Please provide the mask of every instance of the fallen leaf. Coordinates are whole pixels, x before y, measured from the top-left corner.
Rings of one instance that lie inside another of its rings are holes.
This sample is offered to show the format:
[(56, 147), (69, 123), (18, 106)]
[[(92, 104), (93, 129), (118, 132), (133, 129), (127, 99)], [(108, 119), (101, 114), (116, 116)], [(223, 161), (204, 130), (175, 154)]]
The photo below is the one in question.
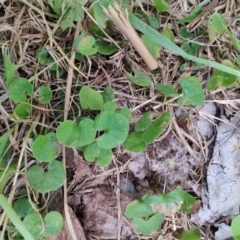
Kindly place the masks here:
[(92, 172), (89, 166), (77, 152), (78, 151), (74, 151), (74, 160), (76, 168), (75, 175), (74, 174), (74, 179), (77, 180), (81, 179), (82, 177), (86, 177), (86, 176), (88, 177), (92, 175)]

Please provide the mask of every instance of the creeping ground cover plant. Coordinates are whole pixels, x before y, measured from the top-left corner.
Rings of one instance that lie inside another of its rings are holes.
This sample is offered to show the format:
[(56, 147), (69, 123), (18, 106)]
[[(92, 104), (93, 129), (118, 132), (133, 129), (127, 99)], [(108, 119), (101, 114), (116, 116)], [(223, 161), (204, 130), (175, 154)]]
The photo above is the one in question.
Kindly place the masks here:
[[(240, 70), (240, 46), (237, 34), (232, 30), (235, 23), (225, 16), (236, 3), (226, 4), (226, 10), (223, 15), (221, 7), (204, 16), (207, 11), (204, 5), (214, 1), (203, 1), (196, 7), (194, 2), (185, 1), (179, 14), (172, 7), (174, 1), (160, 0), (147, 1), (133, 0), (62, 0), (30, 1), (22, 0), (18, 2), (1, 0), (0, 4), (1, 26), (0, 45), (2, 49), (2, 61), (4, 73), (0, 72), (0, 203), (1, 209), (0, 226), (0, 239), (26, 240), (45, 239), (61, 231), (65, 218), (50, 205), (51, 196), (63, 190), (64, 210), (68, 204), (67, 194), (72, 191), (68, 184), (74, 177), (68, 174), (65, 147), (74, 149), (90, 167), (104, 175), (107, 167), (115, 174), (111, 167), (117, 165), (115, 158), (117, 152), (126, 152), (139, 153), (144, 151), (163, 135), (172, 130), (177, 134), (176, 113), (185, 114), (197, 113), (207, 100), (215, 101), (224, 96), (232, 100), (232, 92), (238, 97)], [(164, 184), (164, 193), (150, 187), (156, 194), (144, 194), (129, 203), (123, 211), (125, 216), (130, 220), (135, 232), (143, 238), (155, 238), (168, 219), (176, 217), (178, 213), (188, 215), (194, 213), (200, 206), (195, 197), (178, 187), (172, 191)], [(197, 240), (201, 238), (201, 231), (196, 227), (177, 228), (174, 223), (172, 235), (175, 239), (190, 240)], [(240, 216), (234, 216), (229, 222), (232, 238), (240, 240)], [(150, 70), (141, 48), (134, 46), (136, 42), (144, 47), (156, 67)], [(133, 42), (123, 31), (124, 27), (135, 37)], [(225, 43), (230, 44), (229, 51), (220, 49)], [(71, 229), (71, 222), (67, 214), (66, 219)], [(184, 9), (193, 10), (186, 14)], [(214, 54), (207, 51), (214, 48)], [(163, 240), (165, 237), (159, 236), (158, 240)]]

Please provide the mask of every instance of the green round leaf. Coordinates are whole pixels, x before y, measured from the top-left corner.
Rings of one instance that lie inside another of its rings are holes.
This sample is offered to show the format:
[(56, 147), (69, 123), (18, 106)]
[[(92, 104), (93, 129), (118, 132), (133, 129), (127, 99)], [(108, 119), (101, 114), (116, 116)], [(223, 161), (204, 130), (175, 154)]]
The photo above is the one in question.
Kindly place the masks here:
[(223, 79), (219, 76), (213, 76), (215, 77), (211, 77), (207, 83), (207, 89), (209, 90), (213, 90), (218, 87), (221, 86), (221, 85), (223, 81)]
[(128, 121), (130, 123), (132, 118), (132, 114), (131, 110), (127, 107), (123, 107), (120, 112), (121, 115), (125, 117)]
[(128, 79), (135, 84), (139, 86), (146, 87), (152, 86), (151, 85), (152, 81), (150, 77), (146, 74), (135, 68), (133, 68), (134, 76), (127, 72), (125, 73)]
[(29, 214), (34, 213), (35, 213), (34, 209), (32, 207), (27, 198), (23, 198), (16, 200), (13, 204), (13, 208), (17, 214), (20, 218), (23, 218)]
[(42, 86), (38, 88), (38, 94), (41, 95), (38, 99), (39, 103), (43, 104), (49, 102), (51, 100), (52, 96), (52, 90), (47, 86)]
[(153, 112), (149, 111), (145, 113), (137, 122), (134, 129), (136, 131), (144, 131), (149, 128), (149, 127), (151, 124), (151, 117), (150, 117), (152, 113)]
[(79, 36), (78, 36), (74, 42), (75, 47), (76, 46), (78, 51), (82, 54), (87, 56), (92, 55), (96, 53), (97, 53), (97, 48), (95, 46), (95, 38), (89, 35), (83, 33)]
[(174, 97), (178, 96), (178, 93), (177, 92), (172, 86), (166, 85), (159, 83), (158, 83), (156, 87), (158, 91), (159, 91), (164, 95), (167, 97)]
[(108, 88), (105, 88), (102, 94), (101, 93), (103, 100), (104, 103), (111, 101), (113, 101), (115, 96), (114, 91), (112, 88), (106, 87)]
[[(154, 215), (148, 219), (146, 220), (141, 219), (143, 218), (134, 218), (131, 223), (135, 226), (135, 230), (136, 229), (138, 233), (146, 235), (151, 235), (159, 229), (161, 224), (162, 223), (164, 219), (164, 215), (162, 214), (156, 214)], [(191, 239), (190, 237), (189, 239)]]
[(85, 118), (77, 125), (72, 121), (68, 120), (61, 123), (58, 127), (56, 131), (57, 140), (61, 143), (71, 147), (79, 147), (90, 144), (90, 143), (94, 141), (96, 133), (96, 132), (93, 120), (86, 118)]
[(124, 143), (124, 148), (129, 151), (134, 152), (141, 152), (146, 149), (147, 146), (145, 142), (143, 142), (142, 138), (143, 132), (134, 132), (130, 134), (129, 134), (127, 138)]
[(128, 134), (129, 128), (129, 123), (127, 119), (123, 116), (120, 114), (113, 112), (106, 111), (99, 114), (96, 119), (95, 122), (96, 129), (99, 131), (104, 131), (104, 134), (100, 136), (97, 140), (97, 144), (98, 144), (100, 148), (107, 149), (111, 149), (123, 143), (125, 140)]
[(169, 124), (171, 119), (171, 116), (169, 112), (164, 112), (160, 117), (156, 119), (150, 127), (143, 133), (142, 138), (143, 141), (148, 144), (153, 143), (158, 136), (162, 133)]
[(126, 208), (125, 213), (126, 217), (129, 218), (133, 218), (148, 217), (154, 214), (154, 212), (151, 206), (145, 202), (145, 199), (149, 196), (147, 195), (146, 195), (141, 198), (142, 199), (135, 200), (129, 203)]
[(66, 178), (66, 176), (64, 168), (61, 162), (60, 162), (56, 160), (52, 160), (49, 164), (46, 172), (42, 167), (37, 165), (30, 167), (27, 174), (27, 179), (32, 188), (41, 193), (44, 193), (56, 190), (61, 187), (64, 182)]
[(10, 99), (14, 101), (15, 102), (22, 102), (26, 101), (27, 97), (27, 96), (31, 96), (33, 92), (33, 87), (32, 85), (27, 79), (23, 78), (19, 78), (15, 80), (9, 85), (9, 89), (8, 90)]
[(85, 86), (83, 87), (82, 87), (79, 93), (81, 107), (84, 109), (90, 108), (88, 109), (92, 110), (101, 110), (103, 105), (103, 98), (101, 94), (94, 90), (89, 87)]
[(36, 213), (31, 213), (24, 218), (23, 222), (29, 231), (33, 236), (34, 238), (38, 239), (40, 235), (43, 230), (42, 219), (40, 214)]
[(117, 51), (118, 48), (117, 47), (114, 43), (110, 43), (105, 41), (99, 40), (101, 41), (97, 41), (96, 44), (97, 50), (100, 54), (105, 55), (107, 56), (112, 54)]
[(193, 76), (189, 76), (191, 77), (181, 78), (179, 81), (180, 84), (182, 88), (183, 97), (179, 99), (179, 102), (185, 104), (193, 104), (197, 106), (199, 106), (203, 105), (204, 101), (204, 94), (202, 88), (201, 83), (198, 78), (197, 78)]
[(57, 143), (55, 133), (49, 132), (51, 133), (49, 133), (45, 135), (40, 135), (37, 137), (33, 143), (32, 147), (33, 155), (38, 161), (47, 162), (49, 162), (57, 158), (60, 152), (60, 149)]
[(23, 119), (26, 119), (31, 113), (32, 109), (32, 105), (28, 103), (24, 102), (26, 103), (22, 103), (18, 104), (14, 110), (14, 115), (15, 113), (16, 117)]
[(41, 235), (44, 237), (48, 237), (55, 234), (60, 231), (63, 226), (63, 219), (60, 213), (56, 211), (51, 211), (53, 212), (50, 212), (45, 216), (44, 221), (45, 230), (43, 234)]
[(111, 162), (112, 158), (112, 151), (109, 149), (101, 149), (96, 142), (93, 142), (86, 147), (84, 151), (84, 157), (88, 162), (92, 162), (96, 160), (96, 159), (98, 160), (98, 164), (100, 167), (104, 167), (108, 166)]
[(96, 2), (95, 0), (92, 0), (90, 1), (94, 3), (93, 8), (94, 17), (96, 21), (101, 28), (106, 28), (106, 21), (110, 18), (104, 13), (103, 8), (103, 7), (108, 8), (109, 4), (113, 4), (115, 2), (112, 0), (101, 0)]
[(232, 236), (233, 236), (235, 240), (240, 240), (240, 215), (237, 216), (232, 219), (231, 226), (231, 230)]
[(105, 103), (104, 104), (101, 110), (102, 111), (109, 111), (116, 112), (118, 106), (117, 105), (115, 102), (110, 101)]

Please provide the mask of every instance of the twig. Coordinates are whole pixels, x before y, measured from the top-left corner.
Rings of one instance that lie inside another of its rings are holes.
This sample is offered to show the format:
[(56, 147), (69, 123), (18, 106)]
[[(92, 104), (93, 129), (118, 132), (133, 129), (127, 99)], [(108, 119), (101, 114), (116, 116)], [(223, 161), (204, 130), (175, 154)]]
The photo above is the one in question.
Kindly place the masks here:
[(158, 66), (157, 62), (150, 53), (135, 30), (134, 29), (127, 18), (123, 13), (118, 4), (117, 3), (113, 6), (109, 5), (108, 8), (109, 9), (103, 8), (104, 11), (114, 23), (121, 33), (128, 39), (139, 54), (142, 58), (148, 67), (151, 71), (157, 68), (158, 68)]

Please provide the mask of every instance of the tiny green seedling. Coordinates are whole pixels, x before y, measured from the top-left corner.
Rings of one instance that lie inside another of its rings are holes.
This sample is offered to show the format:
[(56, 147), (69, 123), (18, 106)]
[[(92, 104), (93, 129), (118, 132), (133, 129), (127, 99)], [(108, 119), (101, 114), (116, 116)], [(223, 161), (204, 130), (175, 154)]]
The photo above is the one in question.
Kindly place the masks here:
[(15, 119), (17, 120), (18, 119), (25, 119), (29, 116), (31, 116), (32, 109), (32, 105), (30, 103), (24, 102), (19, 104), (15, 107), (14, 111), (14, 115), (13, 113)]
[(50, 101), (52, 97), (52, 92), (51, 88), (50, 88), (47, 86), (42, 86), (38, 88), (37, 92), (39, 95), (38, 99), (39, 103), (44, 104)]

